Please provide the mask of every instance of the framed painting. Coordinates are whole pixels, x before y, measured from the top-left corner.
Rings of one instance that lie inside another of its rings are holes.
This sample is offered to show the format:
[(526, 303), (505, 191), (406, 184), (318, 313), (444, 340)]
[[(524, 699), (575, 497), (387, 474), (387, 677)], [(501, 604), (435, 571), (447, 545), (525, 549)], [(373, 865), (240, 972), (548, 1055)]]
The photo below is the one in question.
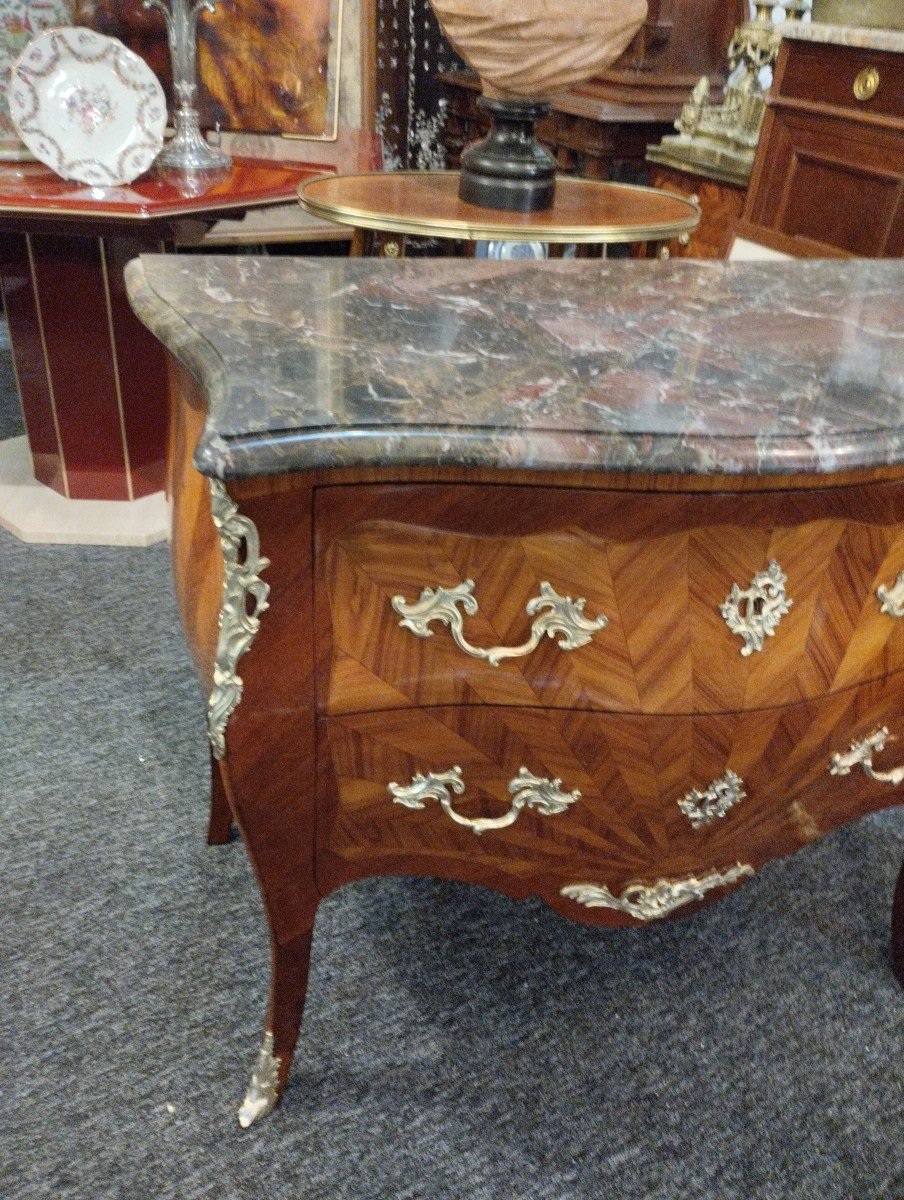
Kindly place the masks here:
[[(213, 13), (202, 12), (198, 25), (199, 108), (203, 127), (223, 130), (288, 135), (321, 140), (335, 140), (337, 133), (342, 30), (344, 0), (219, 0)], [(145, 10), (141, 0), (72, 0), (74, 22), (115, 37), (142, 56), (160, 78), (170, 100), (171, 75), (169, 54), (163, 17), (157, 10)]]

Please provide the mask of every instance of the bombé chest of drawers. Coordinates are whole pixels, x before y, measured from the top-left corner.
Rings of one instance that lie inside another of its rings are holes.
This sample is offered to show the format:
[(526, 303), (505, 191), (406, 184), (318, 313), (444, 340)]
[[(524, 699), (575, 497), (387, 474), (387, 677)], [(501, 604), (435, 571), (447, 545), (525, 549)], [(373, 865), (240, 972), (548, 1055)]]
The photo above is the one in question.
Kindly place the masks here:
[[(237, 822), (258, 876), (269, 922), (273, 965), (266, 1033), (240, 1117), (245, 1125), (272, 1108), (283, 1091), (299, 1027), (317, 902), (344, 882), (369, 875), (439, 875), (543, 899), (565, 917), (590, 924), (642, 924), (690, 912), (750, 880), (769, 862), (868, 812), (903, 802), (904, 660), (904, 268), (895, 262), (763, 264), (352, 262), (147, 257), (130, 265), (127, 279), (134, 308), (172, 353), (173, 566), (186, 634), (210, 696), (207, 719), (215, 770), (210, 839), (222, 841)], [(904, 884), (899, 885), (894, 920), (895, 970), (904, 976)]]

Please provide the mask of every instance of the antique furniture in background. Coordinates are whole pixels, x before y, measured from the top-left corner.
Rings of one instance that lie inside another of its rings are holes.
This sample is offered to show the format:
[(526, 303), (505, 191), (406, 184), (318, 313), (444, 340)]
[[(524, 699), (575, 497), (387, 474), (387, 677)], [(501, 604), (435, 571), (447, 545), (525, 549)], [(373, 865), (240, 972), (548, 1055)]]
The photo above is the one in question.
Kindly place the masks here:
[[(645, 144), (664, 134), (701, 74), (709, 75), (717, 92), (724, 82), (725, 53), (734, 29), (747, 15), (747, 0), (652, 0), (645, 23), (629, 47), (614, 65), (583, 86), (553, 99), (553, 114), (540, 124), (541, 140), (554, 151), (560, 168), (600, 178), (610, 177), (609, 164), (626, 161), (642, 171)], [(377, 0), (375, 37), (377, 125), (387, 147), (387, 166), (428, 167), (458, 166), (462, 146), (486, 133), (489, 120), (475, 106), (481, 85), (475, 76), (466, 71), (441, 32), (427, 0)]]
[(337, 176), (314, 179), (299, 186), (300, 202), (310, 214), (352, 226), (357, 232), (351, 248), (354, 256), (372, 253), (375, 248), (372, 230), (396, 236), (379, 238), (379, 252), (384, 258), (404, 255), (406, 235), (443, 239), (449, 247), (455, 241), (469, 242), (471, 253), (477, 240), (548, 243), (561, 251), (564, 244), (601, 247), (608, 244), (653, 243), (653, 248), (696, 227), (700, 212), (688, 201), (648, 188), (608, 182), (564, 178), (558, 182), (553, 208), (542, 212), (507, 212), (483, 208), (460, 200), (457, 172), (394, 172), (352, 176)]
[(579, 93), (624, 104), (668, 105), (677, 111), (701, 76), (711, 79), (714, 95), (719, 96), (726, 81), (725, 54), (737, 26), (749, 17), (748, 0), (648, 0), (648, 12), (640, 30), (620, 59), (610, 67), (600, 71), (588, 82), (575, 88)]
[[(668, 248), (673, 257), (720, 257), (729, 224), (741, 215), (765, 109), (765, 93), (760, 77), (764, 68), (774, 64), (782, 38), (772, 19), (772, 2), (756, 3), (756, 16), (739, 25), (726, 52), (730, 82), (721, 101), (713, 104), (711, 83), (706, 75), (696, 82), (690, 100), (684, 104), (673, 133), (647, 148), (650, 184), (693, 198), (701, 207), (701, 223), (693, 235), (684, 235)], [(783, 11), (804, 12), (809, 0), (789, 0)]]
[(842, 26), (790, 23), (783, 29), (783, 39), (744, 212), (746, 221), (792, 236), (804, 236), (862, 256), (901, 256), (904, 252), (904, 32), (852, 29)]
[[(812, 262), (789, 264), (402, 262), (146, 257), (127, 268), (131, 303), (174, 355), (173, 563), (185, 631), (209, 693), (208, 730), (215, 763), (210, 839), (226, 840), (234, 816), (253, 862), (270, 925), (273, 970), (266, 1034), (240, 1118), (245, 1125), (273, 1108), (286, 1085), (301, 1014), (318, 901), (345, 882), (370, 875), (434, 875), (488, 885), (517, 898), (538, 895), (568, 918), (599, 925), (643, 924), (718, 898), (768, 864), (870, 811), (904, 803), (904, 349), (904, 263)], [(893, 914), (894, 970), (904, 984), (904, 871)], [(831, 879), (824, 879), (816, 906), (834, 903)]]
[[(210, 176), (200, 191), (188, 181), (152, 175), (125, 187), (96, 190), (65, 182), (42, 164), (0, 165), (0, 282), (9, 328), (14, 367), (27, 431), (27, 452), (22, 438), (0, 445), (0, 524), (25, 540), (103, 540), (144, 543), (166, 537), (169, 517), (162, 496), (167, 438), (166, 371), (160, 347), (135, 318), (125, 298), (122, 271), (137, 253), (197, 239), (220, 218), (293, 198), (300, 181), (324, 168), (237, 158), (223, 177)], [(34, 480), (69, 500), (146, 501), (127, 512), (91, 511), (93, 535), (54, 497), (45, 499), (24, 473), (24, 453), (30, 454)]]
[(720, 258), (729, 225), (742, 214), (746, 195), (746, 186), (699, 175), (689, 169), (681, 170), (655, 162), (650, 164), (649, 177), (651, 186), (685, 197), (700, 207), (701, 219), (695, 231), (682, 234), (668, 243), (669, 257)]
[(448, 40), (481, 78), (482, 94), (477, 106), (490, 117), (488, 134), (462, 151), (459, 196), (466, 202), (488, 208), (518, 212), (546, 211), (552, 208), (555, 191), (556, 160), (535, 138), (536, 122), (550, 111), (549, 97), (586, 80), (595, 70), (616, 60), (639, 29), (647, 10), (647, 0), (573, 0), (564, 8), (549, 7), (548, 0), (522, 0), (513, 7), (508, 0), (430, 0)]

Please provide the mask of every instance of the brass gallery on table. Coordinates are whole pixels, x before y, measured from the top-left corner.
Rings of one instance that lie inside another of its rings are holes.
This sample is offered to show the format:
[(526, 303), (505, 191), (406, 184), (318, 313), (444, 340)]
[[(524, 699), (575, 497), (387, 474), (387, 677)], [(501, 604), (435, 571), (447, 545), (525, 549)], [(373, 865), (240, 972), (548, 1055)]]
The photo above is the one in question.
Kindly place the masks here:
[[(214, 765), (210, 841), (225, 841), (235, 819), (257, 872), (270, 926), (273, 965), (267, 1030), (240, 1118), (245, 1125), (274, 1107), (285, 1085), (301, 1017), (317, 903), (339, 885), (369, 875), (440, 875), (544, 900), (565, 917), (593, 925), (648, 924), (725, 896), (768, 863), (871, 811), (900, 803), (904, 638), (904, 430), (900, 338), (904, 268), (896, 261), (782, 264), (406, 262), (148, 258), (130, 263), (126, 279), (133, 308), (172, 354), (173, 562), (183, 622), (210, 699), (207, 718)], [(894, 969), (904, 984), (904, 874), (893, 915)], [(839, 344), (855, 391), (839, 383)]]

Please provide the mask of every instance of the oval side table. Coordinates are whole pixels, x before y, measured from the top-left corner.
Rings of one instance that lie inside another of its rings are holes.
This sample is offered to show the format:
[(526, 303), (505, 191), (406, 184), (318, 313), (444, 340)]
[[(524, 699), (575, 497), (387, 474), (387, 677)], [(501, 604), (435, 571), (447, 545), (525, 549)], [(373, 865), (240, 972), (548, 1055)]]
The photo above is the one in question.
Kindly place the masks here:
[(458, 199), (458, 171), (404, 171), (316, 177), (299, 185), (298, 194), (302, 206), (313, 215), (355, 228), (351, 256), (371, 253), (377, 232), (397, 236), (379, 240), (381, 257), (397, 257), (403, 254), (405, 235), (468, 242), (470, 255), (476, 241), (543, 242), (559, 247), (569, 244), (602, 248), (613, 243), (652, 243), (657, 253), (671, 239), (694, 230), (700, 219), (700, 207), (686, 198), (645, 186), (560, 176), (553, 207), (546, 212), (520, 213), (486, 209)]

